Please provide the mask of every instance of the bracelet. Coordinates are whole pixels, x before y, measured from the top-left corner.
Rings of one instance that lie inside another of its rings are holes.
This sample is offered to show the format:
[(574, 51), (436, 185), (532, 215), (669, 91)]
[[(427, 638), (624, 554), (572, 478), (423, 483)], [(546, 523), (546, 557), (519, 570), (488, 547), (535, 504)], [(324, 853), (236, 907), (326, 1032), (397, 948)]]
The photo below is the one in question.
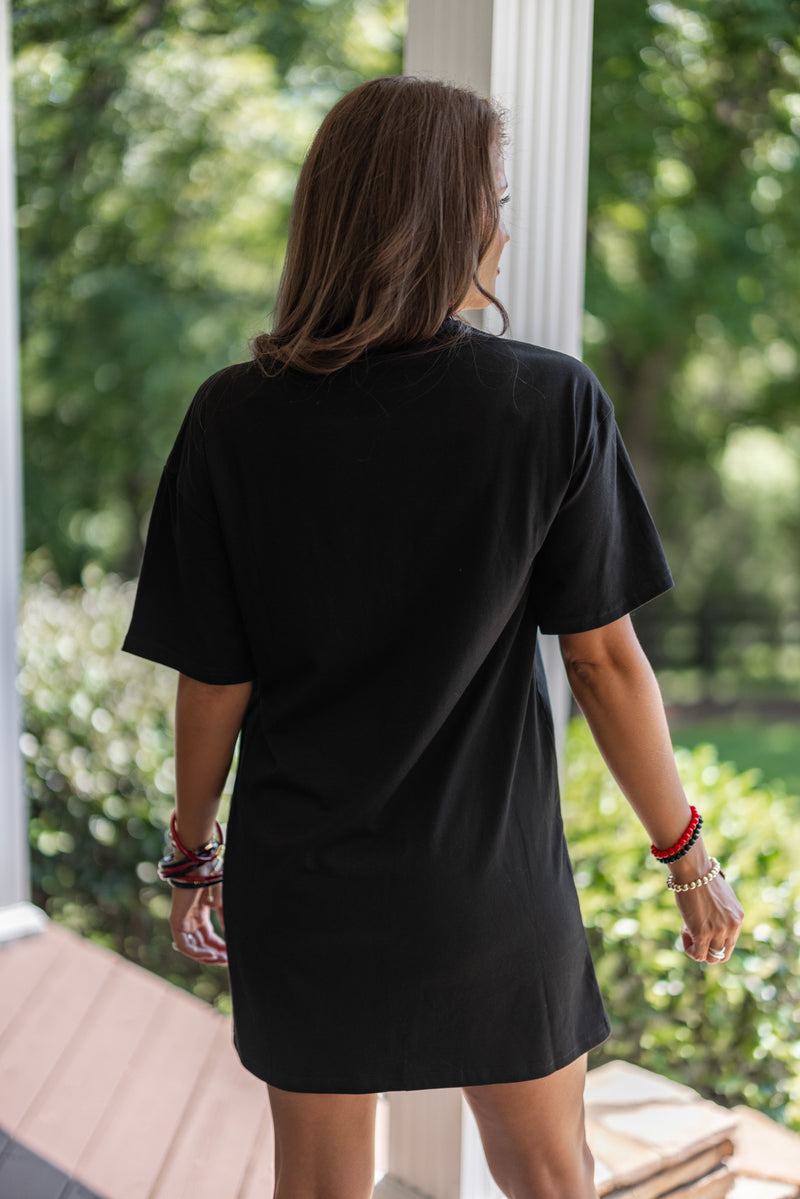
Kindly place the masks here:
[(188, 889), (218, 885), (223, 881), (222, 866), (222, 829), (216, 821), (215, 835), (202, 846), (194, 850), (187, 849), (180, 840), (177, 831), (175, 814), (173, 814), (166, 837), (168, 852), (158, 863), (157, 870), (158, 878), (173, 887)]
[(160, 880), (178, 888), (196, 888), (217, 885), (223, 881), (220, 857), (199, 865), (188, 859), (167, 855), (158, 862), (157, 873)]
[(183, 845), (178, 836), (176, 822), (176, 815), (173, 811), (170, 822), (169, 839), (171, 843), (184, 857), (192, 860), (197, 863), (211, 861), (218, 855), (223, 839), (222, 829), (218, 821), (215, 822), (215, 831), (216, 835), (196, 850), (189, 850)]
[(702, 877), (687, 883), (677, 883), (672, 873), (668, 876), (666, 884), (668, 888), (674, 892), (686, 892), (706, 885), (712, 881), (717, 875), (722, 873), (720, 864), (718, 860), (712, 857), (712, 869)]
[(690, 809), (691, 813), (691, 819), (685, 831), (675, 844), (666, 849), (659, 849), (653, 843), (651, 846), (651, 853), (659, 860), (663, 860), (666, 858), (671, 858), (685, 848), (692, 837), (702, 822), (702, 818), (698, 812), (696, 807), (692, 805)]
[(703, 819), (700, 815), (694, 831), (684, 846), (676, 852), (668, 855), (658, 855), (657, 860), (664, 864), (670, 864), (686, 855), (696, 843), (699, 838)]

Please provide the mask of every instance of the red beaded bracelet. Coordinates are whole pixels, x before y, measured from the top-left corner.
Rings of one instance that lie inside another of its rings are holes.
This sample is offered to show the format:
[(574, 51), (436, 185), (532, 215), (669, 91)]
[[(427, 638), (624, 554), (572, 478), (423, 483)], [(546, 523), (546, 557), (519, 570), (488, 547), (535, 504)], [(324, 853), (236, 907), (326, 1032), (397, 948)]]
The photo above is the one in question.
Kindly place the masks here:
[(658, 849), (655, 844), (651, 845), (651, 853), (659, 860), (670, 857), (676, 854), (685, 847), (692, 837), (695, 832), (700, 821), (700, 816), (696, 807), (692, 804), (691, 809), (691, 819), (684, 833), (675, 844), (666, 849)]

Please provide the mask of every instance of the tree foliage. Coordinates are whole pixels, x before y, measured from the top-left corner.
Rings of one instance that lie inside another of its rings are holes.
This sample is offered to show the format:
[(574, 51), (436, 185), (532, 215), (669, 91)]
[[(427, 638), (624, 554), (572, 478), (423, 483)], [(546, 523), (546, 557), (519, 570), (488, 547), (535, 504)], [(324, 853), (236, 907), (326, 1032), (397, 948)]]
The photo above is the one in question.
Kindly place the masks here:
[(688, 655), (708, 667), (717, 666), (727, 624), (754, 622), (768, 640), (795, 639), (800, 603), (798, 533), (800, 522), (800, 411), (797, 404), (800, 300), (800, 5), (794, 0), (695, 0), (685, 3), (623, 1), (597, 10), (593, 96), (587, 279), (587, 357), (613, 395), (627, 443), (672, 555), (679, 586), (674, 595), (672, 656)]
[(163, 459), (188, 401), (204, 377), (229, 361), (247, 357), (246, 341), (264, 325), (274, 296), (296, 171), (322, 113), (362, 78), (400, 69), (399, 1), (283, 0), (259, 4), (97, 0), (78, 4), (19, 5), (14, 9), (27, 531), (28, 548), (46, 547), (62, 577), (73, 582), (89, 558), (134, 574), (138, 564), (141, 533)]

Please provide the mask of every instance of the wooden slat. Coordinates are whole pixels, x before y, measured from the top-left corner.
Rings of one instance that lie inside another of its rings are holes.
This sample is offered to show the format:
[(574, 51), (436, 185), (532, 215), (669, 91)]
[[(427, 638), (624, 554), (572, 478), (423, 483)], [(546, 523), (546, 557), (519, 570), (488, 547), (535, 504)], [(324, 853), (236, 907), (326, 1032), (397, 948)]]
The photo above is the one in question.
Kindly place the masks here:
[(255, 1150), (258, 1136), (263, 1127), (264, 1110), (269, 1107), (266, 1086), (243, 1068), (231, 1043), (231, 1028), (228, 1021), (221, 1021), (210, 1047), (209, 1065), (202, 1073), (200, 1082), (170, 1151), (169, 1158), (148, 1199), (218, 1199), (222, 1196), (236, 1197), (243, 1185), (248, 1164)]
[(0, 945), (0, 1040), (8, 1026), (27, 1003), (51, 968), (55, 968), (59, 958), (67, 951), (57, 937), (52, 935), (48, 924), (44, 932)]
[(113, 968), (88, 1017), (75, 1032), (74, 1039), (51, 1073), (46, 1090), (19, 1123), (17, 1133), (22, 1140), (70, 1173), (74, 1172), (95, 1128), (105, 1113), (122, 1078), (133, 1070), (151, 1021), (170, 989), (162, 980), (115, 957), (111, 959)]
[(268, 1106), (263, 1113), (254, 1148), (242, 1185), (238, 1193), (232, 1193), (231, 1199), (269, 1199), (273, 1192), (274, 1184), (274, 1133), (271, 1115)]
[(171, 1150), (176, 1133), (182, 1122), (194, 1091), (210, 1064), (210, 1045), (216, 1032), (216, 1023), (224, 1018), (197, 1000), (176, 989), (169, 988), (158, 1007), (136, 1060), (129, 1071), (122, 1077), (103, 1118), (95, 1129), (90, 1142), (78, 1161), (76, 1172), (89, 1185), (118, 1199), (141, 1199), (149, 1195)]
[(110, 953), (79, 953), (67, 952), (58, 958), (46, 977), (46, 985), (39, 986), (18, 1009), (16, 1017), (8, 1023), (0, 1048), (0, 1124), (13, 1133), (30, 1106), (44, 1090), (51, 1073), (93, 1006), (100, 990), (113, 969), (114, 959)]

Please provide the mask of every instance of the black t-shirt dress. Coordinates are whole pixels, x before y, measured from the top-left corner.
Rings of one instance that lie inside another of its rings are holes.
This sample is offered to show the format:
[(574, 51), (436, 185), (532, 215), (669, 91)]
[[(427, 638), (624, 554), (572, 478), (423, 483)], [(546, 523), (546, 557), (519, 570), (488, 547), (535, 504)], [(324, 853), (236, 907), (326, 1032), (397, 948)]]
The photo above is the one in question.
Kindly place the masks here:
[(133, 617), (124, 648), (214, 685), (253, 680), (227, 834), (223, 890), (236, 1049), (248, 1071), (286, 1091), (355, 1093), (510, 1082), (548, 1075), (603, 1041), (609, 1030), (582, 924), (561, 822), (552, 724), (536, 633), (585, 631), (615, 620), (672, 586), (662, 549), (617, 429), (610, 401), (588, 368), (566, 355), (474, 331), (449, 319), (433, 340), (398, 351), (371, 351), (349, 367), (324, 377), (292, 372), (268, 378), (251, 362), (223, 369), (199, 388), (167, 461), (152, 514)]

